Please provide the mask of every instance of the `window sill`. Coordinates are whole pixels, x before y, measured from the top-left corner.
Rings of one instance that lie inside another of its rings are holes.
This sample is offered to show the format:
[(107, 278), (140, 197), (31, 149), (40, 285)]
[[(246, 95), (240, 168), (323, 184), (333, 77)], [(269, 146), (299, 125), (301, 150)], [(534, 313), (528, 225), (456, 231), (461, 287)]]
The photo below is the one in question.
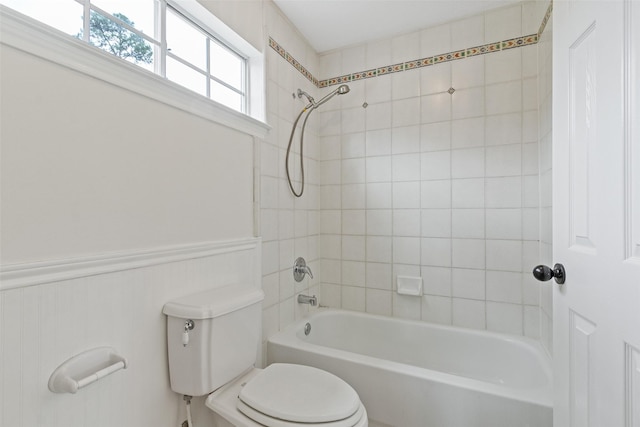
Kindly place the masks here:
[(263, 139), (270, 129), (269, 125), (259, 120), (229, 108), (137, 66), (126, 62), (57, 30), (14, 11), (0, 4), (0, 43), (36, 56), (165, 104), (202, 118)]

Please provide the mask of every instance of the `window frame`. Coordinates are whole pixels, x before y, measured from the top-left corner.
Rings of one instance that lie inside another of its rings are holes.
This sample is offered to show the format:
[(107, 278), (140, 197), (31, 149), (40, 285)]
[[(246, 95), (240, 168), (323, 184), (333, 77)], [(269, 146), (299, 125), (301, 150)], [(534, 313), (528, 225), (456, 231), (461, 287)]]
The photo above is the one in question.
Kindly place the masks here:
[[(160, 4), (170, 3), (183, 13), (202, 17), (207, 27), (216, 29), (214, 36), (225, 41), (227, 46), (232, 45), (246, 57), (246, 108), (244, 113), (228, 107), (212, 99), (208, 98), (167, 79), (162, 75), (155, 73), (122, 59), (8, 7), (0, 3), (0, 44), (14, 48), (96, 78), (203, 118), (264, 139), (271, 127), (265, 123), (264, 92), (264, 55), (256, 49), (194, 0), (161, 0)], [(160, 40), (161, 48), (166, 46), (166, 40)], [(128, 25), (122, 22), (124, 28), (131, 31)], [(116, 18), (107, 13), (108, 19)], [(142, 36), (147, 40), (148, 36)]]
[[(248, 103), (247, 66), (248, 58), (232, 46), (215, 36), (210, 28), (200, 23), (200, 21), (187, 14), (174, 5), (171, 0), (161, 0), (164, 8), (165, 17), (168, 10), (175, 14), (179, 19), (183, 19), (187, 25), (189, 25), (201, 33), (206, 37), (206, 47), (205, 70), (202, 69), (168, 50), (168, 47), (165, 42), (160, 48), (162, 52), (161, 59), (166, 65), (166, 59), (169, 58), (179, 62), (204, 76), (206, 80), (206, 96), (213, 99), (211, 96), (211, 80), (212, 80), (241, 96), (241, 112), (246, 112), (248, 109)], [(211, 43), (217, 44), (230, 53), (238, 58), (241, 62), (241, 79), (240, 88), (237, 88), (212, 74), (210, 65), (211, 55)], [(166, 41), (166, 35), (167, 25), (163, 25), (162, 28), (162, 40)], [(163, 74), (166, 78), (166, 68)], [(166, 17), (164, 21), (166, 23)]]

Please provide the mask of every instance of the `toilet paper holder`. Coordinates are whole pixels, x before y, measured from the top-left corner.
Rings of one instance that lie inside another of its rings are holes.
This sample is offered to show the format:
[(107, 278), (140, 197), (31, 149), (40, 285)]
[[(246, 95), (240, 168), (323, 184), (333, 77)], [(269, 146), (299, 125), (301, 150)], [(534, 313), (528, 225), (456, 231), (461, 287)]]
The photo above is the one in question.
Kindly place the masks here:
[(52, 374), (49, 380), (48, 385), (49, 390), (55, 393), (75, 393), (79, 390), (121, 369), (127, 369), (127, 360), (110, 347), (98, 347), (79, 354), (67, 360), (58, 367)]

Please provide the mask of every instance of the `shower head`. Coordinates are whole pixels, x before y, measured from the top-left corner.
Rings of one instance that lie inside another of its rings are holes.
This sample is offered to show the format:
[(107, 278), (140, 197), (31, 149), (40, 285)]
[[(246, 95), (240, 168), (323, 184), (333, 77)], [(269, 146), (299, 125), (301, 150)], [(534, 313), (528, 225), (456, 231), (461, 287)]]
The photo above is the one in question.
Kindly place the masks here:
[(348, 93), (350, 90), (349, 86), (345, 84), (343, 84), (338, 87), (338, 88), (331, 92), (316, 103), (313, 106), (314, 109), (317, 108), (328, 101), (330, 99), (337, 94), (342, 95)]
[(348, 93), (350, 90), (349, 85), (343, 84), (317, 102), (306, 92), (301, 89), (297, 89), (297, 94), (298, 98), (306, 97), (309, 104), (305, 106), (305, 110), (311, 109), (312, 110), (317, 108), (323, 104), (336, 95), (342, 95)]
[(350, 90), (349, 86), (345, 84), (338, 86), (337, 93), (340, 95), (348, 93)]

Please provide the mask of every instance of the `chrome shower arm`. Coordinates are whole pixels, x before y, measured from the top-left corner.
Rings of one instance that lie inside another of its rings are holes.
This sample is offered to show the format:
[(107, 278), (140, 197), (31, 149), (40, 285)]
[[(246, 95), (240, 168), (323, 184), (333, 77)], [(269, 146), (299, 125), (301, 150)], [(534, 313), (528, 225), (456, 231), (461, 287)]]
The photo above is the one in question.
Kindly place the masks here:
[(298, 98), (300, 98), (304, 95), (306, 97), (309, 103), (305, 108), (306, 109), (313, 108), (311, 107), (315, 108), (316, 104), (314, 98), (311, 96), (306, 92), (299, 88), (298, 87), (297, 94)]

